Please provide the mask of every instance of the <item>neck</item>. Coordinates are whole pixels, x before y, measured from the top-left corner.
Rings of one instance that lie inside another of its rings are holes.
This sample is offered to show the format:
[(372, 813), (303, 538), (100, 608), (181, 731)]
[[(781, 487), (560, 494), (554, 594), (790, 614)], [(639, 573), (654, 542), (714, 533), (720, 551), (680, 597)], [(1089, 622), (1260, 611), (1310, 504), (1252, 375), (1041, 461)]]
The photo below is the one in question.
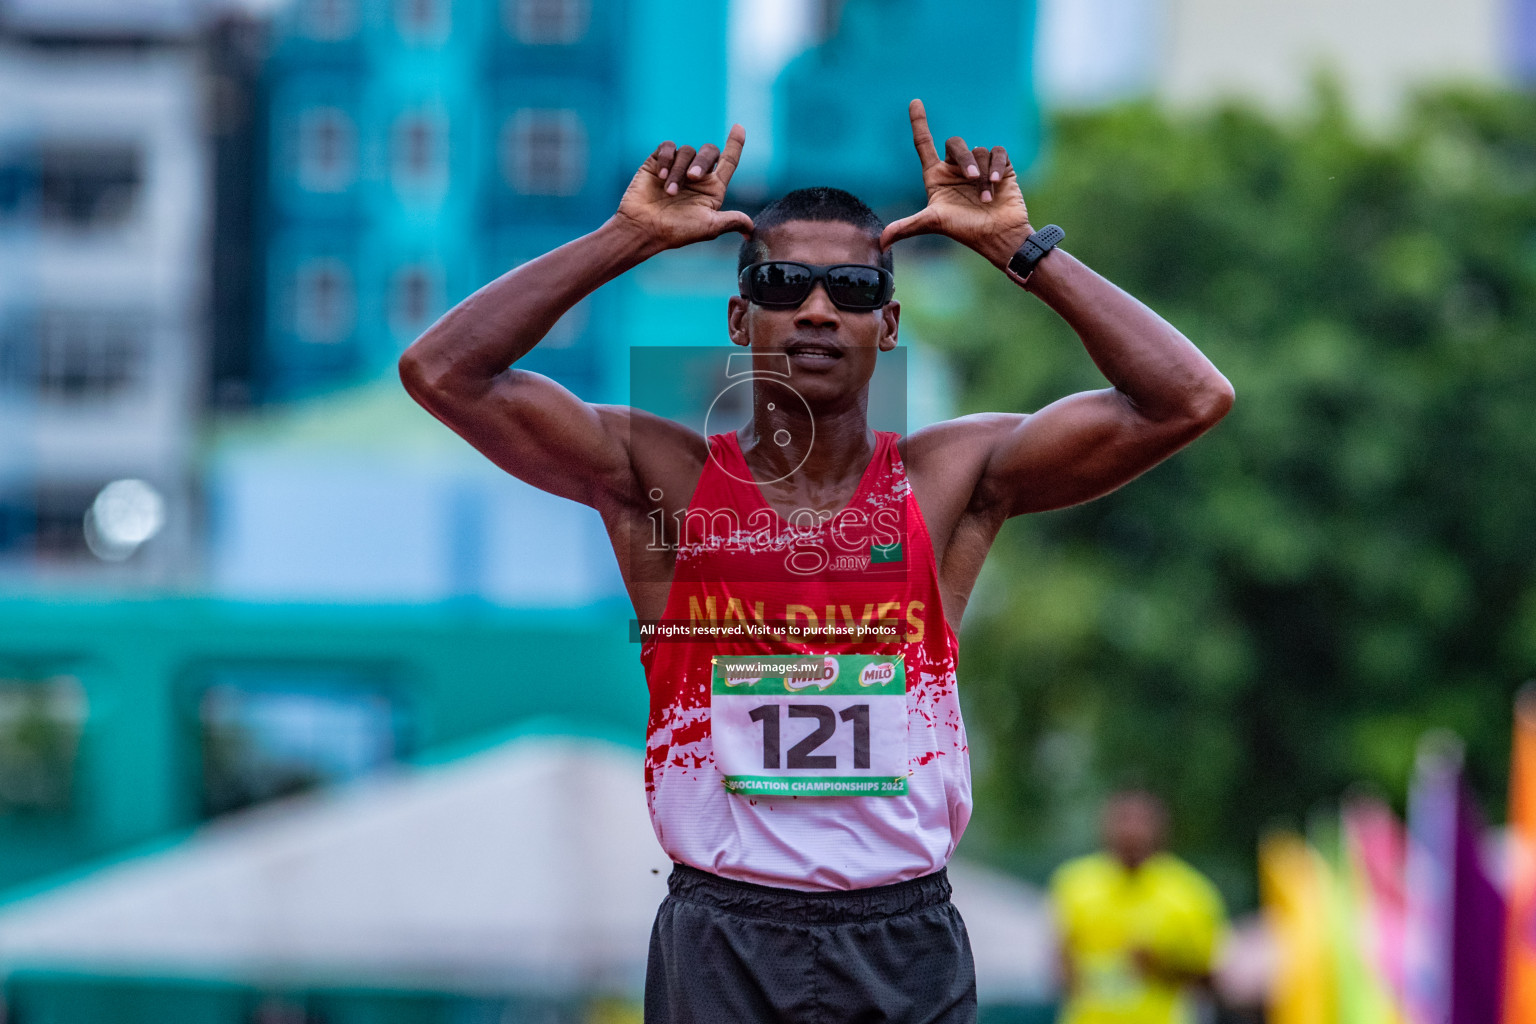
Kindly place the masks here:
[(786, 388), (778, 387), (765, 388), (758, 386), (754, 387), (752, 419), (738, 434), (744, 452), (751, 451), (757, 463), (777, 476), (792, 475), (812, 483), (839, 479), (847, 475), (851, 466), (864, 466), (875, 447), (875, 438), (867, 423), (867, 392), (863, 391), (834, 406), (809, 408), (800, 400), (785, 401)]
[(1134, 872), (1151, 858), (1152, 854), (1147, 854), (1138, 856), (1134, 855), (1116, 855), (1116, 857), (1127, 871)]

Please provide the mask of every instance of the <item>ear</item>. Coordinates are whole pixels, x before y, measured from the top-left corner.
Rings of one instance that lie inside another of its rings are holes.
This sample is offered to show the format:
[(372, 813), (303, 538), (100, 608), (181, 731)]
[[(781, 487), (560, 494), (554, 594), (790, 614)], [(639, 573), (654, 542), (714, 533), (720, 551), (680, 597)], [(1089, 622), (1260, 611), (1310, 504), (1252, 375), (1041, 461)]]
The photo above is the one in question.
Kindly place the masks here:
[(747, 315), (749, 310), (749, 304), (744, 297), (738, 295), (729, 297), (728, 304), (728, 332), (731, 342), (739, 346), (748, 347), (750, 342), (746, 326)]
[(892, 351), (897, 345), (897, 340), (900, 305), (898, 301), (892, 300), (883, 307), (881, 312), (882, 320), (882, 327), (880, 336), (877, 344), (880, 351)]

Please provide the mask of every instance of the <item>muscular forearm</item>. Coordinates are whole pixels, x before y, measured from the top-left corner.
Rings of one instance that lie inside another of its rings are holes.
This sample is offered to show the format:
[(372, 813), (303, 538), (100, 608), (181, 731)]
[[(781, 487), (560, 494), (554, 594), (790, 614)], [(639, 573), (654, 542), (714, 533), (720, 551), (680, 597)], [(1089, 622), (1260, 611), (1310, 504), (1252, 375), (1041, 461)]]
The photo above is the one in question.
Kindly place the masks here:
[(401, 372), (408, 385), (481, 387), (529, 352), (567, 311), (588, 294), (660, 250), (655, 241), (617, 215), (600, 228), (507, 273), (476, 291), (447, 313), (412, 344), (401, 359)]
[(1111, 384), (1124, 395), (1141, 414), (1151, 420), (1193, 419), (1214, 424), (1232, 405), (1233, 391), (1229, 382), (1195, 346), (1158, 314), (1059, 248), (1040, 261), (1025, 286), (1065, 319), (1080, 337), (1088, 353)]

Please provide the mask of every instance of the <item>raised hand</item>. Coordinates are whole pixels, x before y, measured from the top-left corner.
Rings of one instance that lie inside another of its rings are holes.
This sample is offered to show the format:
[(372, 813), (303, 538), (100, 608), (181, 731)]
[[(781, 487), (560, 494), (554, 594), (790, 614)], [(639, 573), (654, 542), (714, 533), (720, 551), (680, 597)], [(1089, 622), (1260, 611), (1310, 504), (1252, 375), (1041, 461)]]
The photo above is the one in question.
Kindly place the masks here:
[(922, 101), (913, 99), (909, 106), (914, 145), (920, 159), (928, 201), (924, 210), (886, 225), (879, 242), (883, 250), (902, 238), (938, 232), (972, 248), (999, 266), (1004, 266), (1031, 232), (1028, 215), (1011, 162), (1003, 146), (969, 148), (960, 136), (947, 139), (945, 159), (938, 158)]
[(659, 251), (713, 238), (732, 230), (750, 234), (754, 224), (748, 215), (740, 211), (720, 211), (728, 183), (738, 165), (745, 138), (744, 128), (734, 124), (722, 150), (710, 143), (700, 149), (663, 142), (644, 162), (625, 191), (616, 216), (645, 235)]

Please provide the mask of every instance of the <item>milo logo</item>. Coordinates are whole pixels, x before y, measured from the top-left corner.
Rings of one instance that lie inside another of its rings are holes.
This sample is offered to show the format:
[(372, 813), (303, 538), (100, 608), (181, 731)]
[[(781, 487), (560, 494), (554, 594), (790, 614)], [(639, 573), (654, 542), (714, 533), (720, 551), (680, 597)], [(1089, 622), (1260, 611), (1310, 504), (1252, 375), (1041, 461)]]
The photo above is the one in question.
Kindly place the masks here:
[(866, 687), (887, 684), (895, 678), (895, 665), (890, 662), (869, 664), (862, 669), (859, 680), (860, 685)]
[(835, 682), (839, 674), (839, 666), (835, 657), (825, 657), (818, 674), (813, 666), (806, 670), (796, 669), (785, 675), (784, 682), (787, 689), (794, 690), (801, 690), (813, 685), (824, 690)]

